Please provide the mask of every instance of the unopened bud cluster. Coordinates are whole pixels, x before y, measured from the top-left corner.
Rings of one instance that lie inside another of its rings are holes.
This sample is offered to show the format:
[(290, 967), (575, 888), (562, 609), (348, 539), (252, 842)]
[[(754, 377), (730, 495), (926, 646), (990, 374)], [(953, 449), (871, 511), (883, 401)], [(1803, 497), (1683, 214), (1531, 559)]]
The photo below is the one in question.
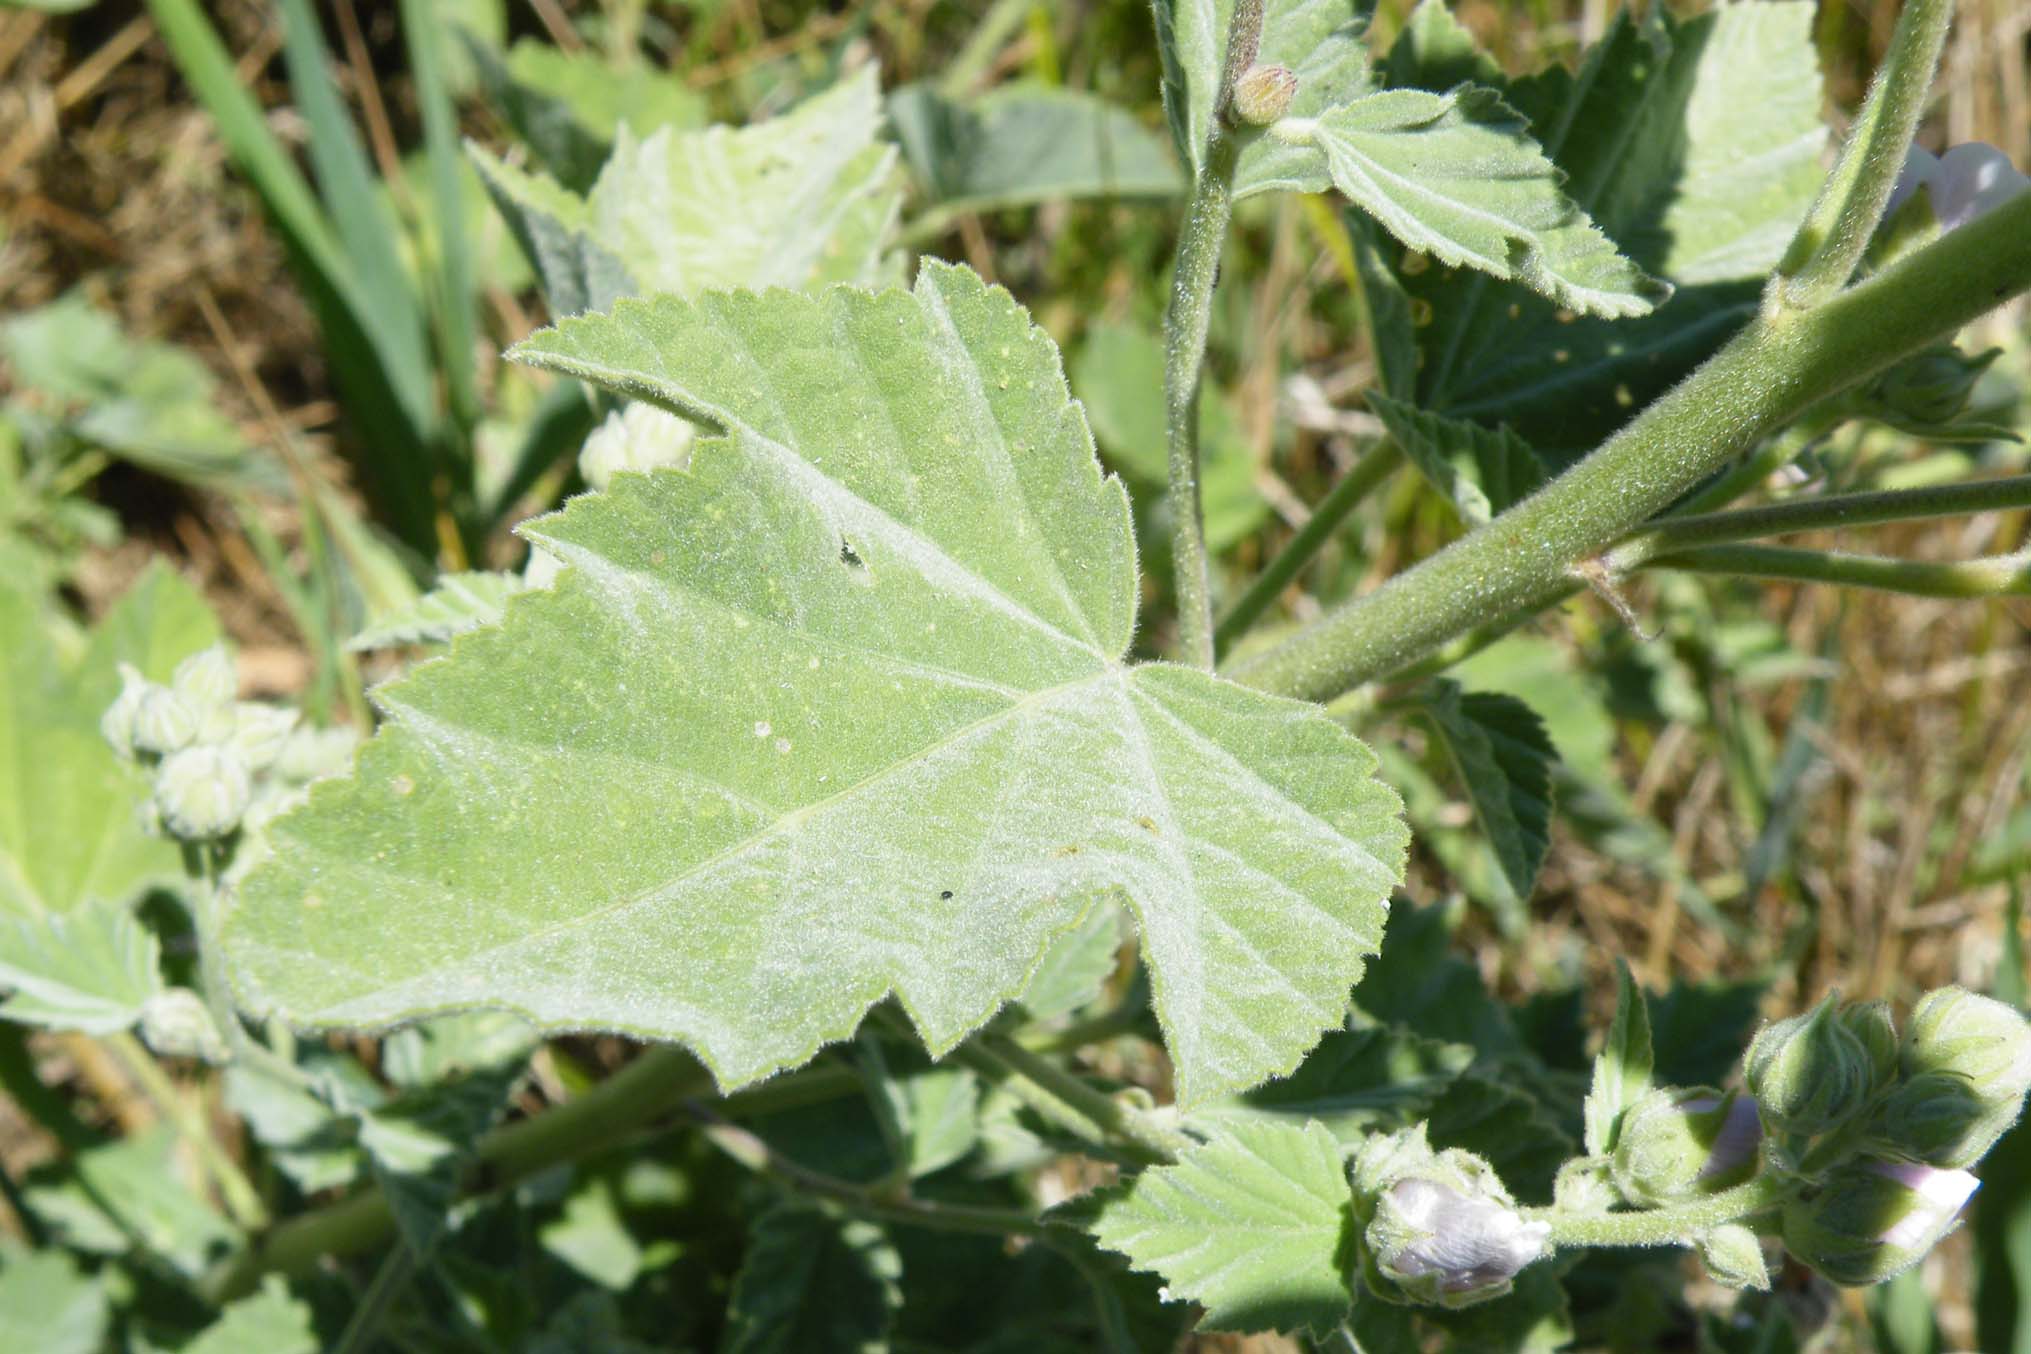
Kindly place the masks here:
[(301, 785), (342, 768), (353, 742), (349, 732), (299, 729), (297, 712), (272, 705), (238, 701), (235, 668), (226, 649), (216, 645), (181, 662), (166, 685), (150, 681), (130, 665), (121, 665), (122, 691), (101, 718), (101, 733), (118, 755), (147, 767), (152, 777), (151, 817), (166, 834), (191, 843), (229, 838), (250, 821), (276, 813)]

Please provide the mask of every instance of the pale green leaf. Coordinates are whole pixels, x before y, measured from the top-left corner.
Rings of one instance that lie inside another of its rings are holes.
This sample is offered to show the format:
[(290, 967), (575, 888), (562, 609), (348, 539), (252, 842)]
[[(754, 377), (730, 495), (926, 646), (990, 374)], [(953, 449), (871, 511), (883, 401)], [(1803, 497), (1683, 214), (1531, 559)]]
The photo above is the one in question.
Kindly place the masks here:
[(89, 905), (124, 905), (152, 886), (182, 879), (181, 860), (172, 842), (147, 836), (139, 814), (149, 795), (145, 777), (117, 760), (99, 732), (99, 718), (121, 689), (117, 663), (132, 662), (153, 680), (166, 681), (178, 660), (216, 641), (218, 628), (200, 599), (170, 571), (158, 566), (144, 575), (101, 624), (77, 665), (64, 664), (44, 626), (37, 602), (0, 582), (0, 913), (29, 918), (68, 913)]
[(1193, 1112), (1190, 1124), (1231, 1125), (1249, 1121), (1317, 1122), (1350, 1148), (1368, 1134), (1402, 1128), (1424, 1116), (1441, 1094), (1475, 1059), (1471, 1047), (1425, 1038), (1398, 1027), (1368, 1027), (1339, 1030), (1328, 1034), (1293, 1074)]
[(1544, 726), (1530, 706), (1513, 696), (1491, 693), (1463, 693), (1453, 681), (1433, 682), (1423, 708), (1449, 753), (1481, 827), (1510, 886), (1519, 898), (1529, 898), (1548, 850), (1552, 799), (1551, 771), (1558, 757)]
[(56, 1239), (70, 1248), (94, 1254), (121, 1255), (137, 1250), (166, 1263), (188, 1278), (202, 1273), (238, 1241), (238, 1233), (189, 1185), (176, 1131), (166, 1123), (145, 1132), (77, 1153), (66, 1172), (45, 1180), (32, 1175), (25, 1193), (31, 1209), (49, 1225)]
[(741, 129), (717, 125), (694, 132), (669, 125), (642, 138), (626, 127), (584, 199), (543, 175), (518, 171), (475, 150), (486, 184), (541, 276), (554, 317), (608, 307), (618, 295), (659, 292), (690, 296), (714, 288), (782, 286), (813, 289), (834, 283), (873, 283), (890, 275), (886, 249), (899, 207), (901, 184), (894, 148), (879, 142), (883, 111), (875, 72), (868, 68), (780, 116)]
[(239, 1062), (227, 1066), (224, 1082), (226, 1103), (267, 1151), (268, 1159), (306, 1194), (347, 1184), (359, 1174), (365, 1164), (356, 1144), (356, 1127), (295, 1081), (251, 1063)]
[(1392, 87), (1411, 87), (1440, 92), (1468, 83), (1500, 88), (1507, 79), (1500, 65), (1482, 49), (1445, 0), (1420, 0), (1398, 33), (1383, 64), (1384, 83)]
[(965, 1157), (973, 1148), (979, 1137), (978, 1116), (981, 1090), (976, 1076), (963, 1069), (933, 1068), (903, 1079), (899, 1088), (905, 1108), (907, 1171), (911, 1179), (930, 1174)]
[(1529, 445), (1506, 427), (1491, 429), (1475, 423), (1434, 414), (1372, 391), (1365, 398), (1400, 447), (1469, 527), (1482, 525), (1540, 487), (1546, 477), (1543, 465)]
[(1670, 293), (1618, 252), (1614, 244), (1561, 189), (1562, 176), (1529, 134), (1526, 121), (1493, 91), (1471, 84), (1440, 94), (1412, 88), (1371, 93), (1332, 108), (1315, 120), (1310, 141), (1323, 153), (1332, 184), (1406, 246), (1451, 267), (1464, 267), (1522, 284), (1574, 312), (1612, 317), (1643, 316)]
[(624, 125), (643, 135), (665, 126), (692, 127), (705, 121), (706, 99), (675, 74), (642, 60), (622, 64), (595, 50), (567, 51), (535, 39), (521, 38), (507, 51), (506, 74), (528, 95), (554, 100), (588, 133), (603, 143), (611, 143)]
[(0, 1350), (39, 1354), (100, 1354), (110, 1315), (107, 1295), (100, 1278), (82, 1273), (72, 1258), (55, 1249), (29, 1250), (10, 1240), (0, 1246)]
[[(1814, 6), (1801, 0), (1722, 6), (1683, 21), (1654, 6), (1641, 21), (1621, 11), (1575, 73), (1558, 66), (1501, 90), (1566, 176), (1565, 191), (1638, 267), (1675, 285), (1673, 298), (1649, 317), (1611, 322), (1562, 313), (1557, 303), (1519, 296), (1474, 274), (1430, 268), (1405, 279), (1414, 296), (1431, 307), (1415, 396), (1419, 405), (1488, 423), (1507, 422), (1542, 452), (1564, 456), (1591, 446), (1696, 365), (1754, 313), (1762, 278), (1777, 261), (1818, 186), (1826, 130), (1812, 32)], [(1431, 53), (1391, 52), (1391, 80), (1442, 93), (1463, 78), (1457, 50), (1443, 44)]]
[(1651, 1029), (1646, 997), (1633, 978), (1625, 962), (1616, 961), (1617, 1003), (1609, 1033), (1594, 1061), (1591, 1087), (1584, 1105), (1586, 1151), (1591, 1155), (1603, 1155), (1614, 1149), (1622, 1113), (1652, 1086), (1653, 1060)]
[(606, 1176), (590, 1176), (581, 1180), (569, 1195), (559, 1216), (538, 1228), (537, 1238), (544, 1249), (590, 1281), (617, 1292), (626, 1291), (643, 1271), (644, 1249), (629, 1231), (616, 1199), (611, 1181)]
[[(1105, 322), (1091, 326), (1070, 368), (1073, 389), (1086, 411), (1096, 439), (1109, 462), (1160, 503), (1169, 470), (1162, 398), (1164, 352), (1159, 335), (1134, 325)], [(1229, 393), (1209, 383), (1199, 400), (1202, 510), (1209, 547), (1219, 553), (1253, 533), (1269, 516), (1269, 505), (1255, 484), (1256, 467), (1242, 430), (1240, 416)]]
[(548, 1028), (607, 1028), (687, 1043), (733, 1086), (806, 1059), (894, 991), (933, 1050), (946, 1050), (1020, 992), (1050, 943), (1109, 897), (1133, 907), (1185, 1102), (1285, 1073), (1343, 1013), (1347, 991), (1376, 945), (1406, 844), (1395, 795), (1371, 777), (1374, 756), (1321, 713), (1173, 665), (1122, 666), (1134, 622), (1135, 578), (1125, 492), (1101, 475), (1050, 343), (1011, 299), (965, 271), (927, 262), (912, 293), (656, 298), (538, 335), (520, 354), (673, 408), (727, 435), (698, 445), (689, 471), (625, 477), (526, 531), (568, 566), (554, 588), (513, 598), (503, 626), (461, 636), (449, 657), (377, 692), (390, 717), (351, 778), (314, 787), (309, 807), (273, 825), (276, 856), (246, 882), (224, 940), (248, 1000), (310, 1025), (383, 1025), (462, 1006), (515, 1008)]
[(53, 1029), (69, 1029), (102, 1035), (128, 1028), (140, 1017), (143, 1005), (162, 988), (157, 939), (124, 908), (98, 907), (34, 918), (0, 915), (0, 989), (12, 989), (0, 1007), (0, 1017)]
[(441, 643), (461, 633), (499, 622), (509, 598), (527, 586), (520, 574), (488, 571), (446, 573), (411, 606), (381, 619), (348, 642), (348, 648), (356, 651), (428, 643)]
[(722, 1354), (862, 1354), (883, 1348), (900, 1302), (901, 1259), (880, 1228), (871, 1222), (845, 1219), (793, 1202), (771, 1208), (757, 1220), (729, 1303), (727, 1332), (720, 1346)]
[(1175, 1165), (1148, 1169), (1117, 1196), (1104, 1200), (1090, 1229), (1099, 1245), (1128, 1255), (1135, 1268), (1162, 1274), (1169, 1299), (1195, 1301), (1207, 1309), (1200, 1328), (1215, 1331), (1308, 1330), (1322, 1334), (1347, 1317), (1352, 1299), (1343, 1256), (1344, 1234), (1353, 1227), (1351, 1191), (1337, 1138), (1320, 1124), (1245, 1123), (1185, 1153)]
[(265, 1277), (258, 1292), (228, 1304), (220, 1317), (180, 1350), (179, 1354), (305, 1354), (315, 1354), (322, 1347), (308, 1305), (292, 1296), (282, 1278), (272, 1274)]
[[(1357, 0), (1267, 0), (1258, 64), (1281, 64), (1298, 76), (1298, 88), (1289, 116), (1313, 117), (1370, 91), (1364, 34), (1366, 13), (1373, 6)], [(1194, 173), (1202, 165), (1225, 56), (1234, 0), (1153, 0), (1154, 19), (1164, 70), (1164, 103), (1176, 146)], [(1262, 136), (1244, 149), (1235, 176), (1236, 199), (1272, 190), (1320, 192), (1328, 185), (1321, 155), (1312, 148), (1286, 145)]]
[(910, 85), (890, 94), (887, 107), (905, 158), (933, 204), (946, 212), (989, 210), (1069, 197), (1162, 198), (1178, 194), (1185, 185), (1166, 145), (1126, 111), (1084, 92), (1053, 87), (1003, 86), (970, 102), (948, 100), (926, 85)]
[(1119, 963), (1122, 940), (1121, 919), (1115, 906), (1097, 906), (1078, 927), (1054, 940), (1025, 988), (1020, 1001), (1021, 1014), (1029, 1021), (1047, 1021), (1071, 1014), (1094, 1000)]

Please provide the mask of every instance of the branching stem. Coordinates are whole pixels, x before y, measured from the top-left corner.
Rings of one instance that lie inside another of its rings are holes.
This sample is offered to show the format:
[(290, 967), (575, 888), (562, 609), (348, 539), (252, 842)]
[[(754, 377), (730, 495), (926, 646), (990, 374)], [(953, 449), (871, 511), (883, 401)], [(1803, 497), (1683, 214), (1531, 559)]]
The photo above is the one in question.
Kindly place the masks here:
[(1132, 1107), (1090, 1085), (1076, 1075), (1013, 1040), (986, 1033), (961, 1046), (953, 1055), (1000, 1081), (1038, 1113), (1071, 1134), (1095, 1143), (1102, 1151), (1145, 1164), (1169, 1164), (1193, 1144), (1189, 1137), (1155, 1122)]
[(2031, 551), (1962, 562), (1937, 562), (1754, 545), (1729, 545), (1698, 548), (1656, 556), (1643, 566), (1787, 581), (1824, 583), (1936, 598), (1963, 599), (2031, 595)]
[(1680, 1204), (1640, 1211), (1578, 1214), (1560, 1211), (1556, 1206), (1523, 1210), (1526, 1217), (1550, 1224), (1553, 1243), (1561, 1247), (1652, 1246), (1687, 1244), (1702, 1231), (1758, 1213), (1781, 1202), (1789, 1185), (1772, 1174), (1763, 1174), (1731, 1189)]

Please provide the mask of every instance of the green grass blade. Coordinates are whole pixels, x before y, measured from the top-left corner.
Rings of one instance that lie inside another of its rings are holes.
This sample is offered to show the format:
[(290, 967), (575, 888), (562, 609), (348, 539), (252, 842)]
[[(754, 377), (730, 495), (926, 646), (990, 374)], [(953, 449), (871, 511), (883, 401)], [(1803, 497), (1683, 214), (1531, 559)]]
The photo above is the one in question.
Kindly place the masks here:
[(436, 275), (426, 280), (453, 420), (463, 453), (464, 432), (476, 423), (482, 410), (473, 365), (475, 339), (473, 268), (467, 245), (461, 177), (463, 168), (456, 116), (446, 79), (442, 32), (435, 6), (418, 0), (402, 0), (401, 14), (422, 121), (431, 195), (439, 245)]

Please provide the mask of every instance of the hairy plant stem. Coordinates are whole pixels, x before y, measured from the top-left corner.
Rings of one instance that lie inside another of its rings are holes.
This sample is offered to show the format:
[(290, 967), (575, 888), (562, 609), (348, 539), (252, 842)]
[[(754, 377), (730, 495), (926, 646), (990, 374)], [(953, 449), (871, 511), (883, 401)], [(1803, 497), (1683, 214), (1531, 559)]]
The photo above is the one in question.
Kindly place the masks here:
[(1925, 105), (1955, 6), (1952, 0), (1905, 0), (1887, 50), (1839, 158), (1794, 237), (1778, 270), (1778, 297), (1785, 306), (1807, 309), (1826, 300), (1847, 284), (1862, 257), (1904, 163)]
[(1781, 1202), (1791, 1184), (1772, 1174), (1763, 1174), (1731, 1189), (1679, 1204), (1641, 1211), (1581, 1214), (1562, 1211), (1555, 1206), (1521, 1210), (1526, 1218), (1550, 1224), (1552, 1242), (1559, 1247), (1654, 1246), (1687, 1244), (1700, 1232), (1759, 1213)]
[(123, 1030), (104, 1037), (107, 1047), (140, 1086), (142, 1091), (195, 1153), (202, 1168), (215, 1187), (228, 1214), (240, 1228), (252, 1231), (266, 1226), (270, 1217), (257, 1189), (212, 1134), (201, 1113), (188, 1104), (154, 1058), (133, 1035)]
[(867, 1218), (936, 1230), (999, 1236), (1040, 1234), (1047, 1225), (1037, 1217), (1018, 1210), (989, 1208), (918, 1199), (816, 1172), (780, 1154), (759, 1137), (716, 1114), (701, 1104), (686, 1106), (704, 1137), (723, 1153), (750, 1170), (770, 1178), (798, 1193), (838, 1204), (847, 1211)]
[(1251, 626), (1330, 539), (1356, 506), (1403, 464), (1403, 451), (1393, 440), (1374, 443), (1316, 507), (1311, 516), (1218, 621), (1214, 631), (1215, 649), (1223, 653), (1233, 640)]
[(1185, 1134), (1164, 1127), (1120, 1100), (1094, 1088), (1074, 1074), (1006, 1037), (986, 1033), (961, 1046), (952, 1056), (993, 1078), (1062, 1130), (1094, 1144), (1103, 1154), (1121, 1156), (1145, 1165), (1171, 1163), (1193, 1143)]
[(1801, 531), (1868, 525), (1941, 516), (2031, 507), (2031, 474), (1917, 489), (1811, 497), (1751, 509), (1670, 518), (1637, 531), (1603, 557), (1611, 575), (1622, 573), (1669, 553), (1695, 547), (1725, 544)]
[(2031, 595), (2031, 551), (1962, 562), (1936, 562), (1753, 545), (1724, 545), (1699, 548), (1659, 555), (1643, 562), (1645, 567), (1787, 581), (1824, 583), (1936, 598), (1963, 599)]
[(1172, 521), (1172, 545), (1179, 656), (1190, 665), (1210, 670), (1215, 661), (1209, 558), (1201, 502), (1198, 411), (1213, 292), (1232, 210), (1232, 185), (1245, 132), (1229, 125), (1226, 114), (1235, 80), (1251, 65), (1259, 46), (1263, 17), (1262, 0), (1237, 0), (1230, 20), (1227, 53), (1202, 162), (1180, 233), (1165, 327), (1166, 350), (1164, 384), (1168, 454), (1168, 499)]
[(1227, 674), (1240, 682), (1284, 695), (1322, 701), (1408, 666), (1464, 632), (1516, 612), (1542, 607), (1571, 589), (1579, 569), (1724, 465), (1819, 401), (1875, 374), (1896, 360), (1941, 339), (2031, 284), (2031, 193), (2014, 198), (1813, 310), (1772, 309), (1595, 451), (1524, 502), (1368, 594), (1350, 601), (1271, 650), (1232, 665)]

